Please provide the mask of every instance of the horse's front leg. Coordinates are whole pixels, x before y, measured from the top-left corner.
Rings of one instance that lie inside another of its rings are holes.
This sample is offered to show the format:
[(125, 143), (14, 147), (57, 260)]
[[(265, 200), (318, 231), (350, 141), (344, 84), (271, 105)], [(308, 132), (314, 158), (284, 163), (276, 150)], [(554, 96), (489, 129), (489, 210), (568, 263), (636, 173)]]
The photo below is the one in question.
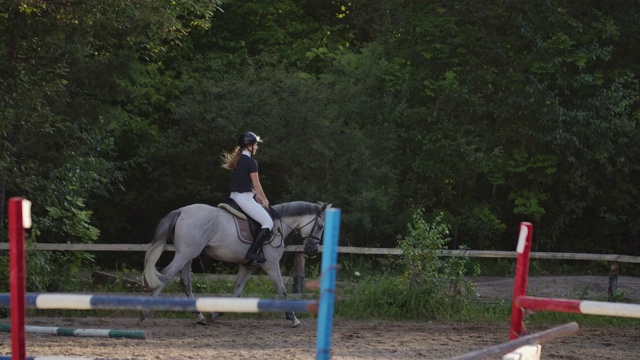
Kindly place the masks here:
[[(235, 297), (240, 297), (249, 277), (252, 272), (254, 268), (248, 266), (240, 263), (238, 273), (236, 278), (235, 287), (232, 296)], [(210, 317), (212, 323), (225, 313), (219, 312), (213, 312)]]
[[(271, 280), (277, 292), (279, 299), (283, 300), (287, 300), (287, 293), (283, 281), (280, 268), (279, 266), (279, 262), (273, 262), (267, 261), (263, 266), (263, 268), (267, 273)], [(289, 311), (285, 313), (286, 320), (292, 320), (292, 327), (297, 327), (301, 326), (301, 322), (298, 320), (293, 311)]]

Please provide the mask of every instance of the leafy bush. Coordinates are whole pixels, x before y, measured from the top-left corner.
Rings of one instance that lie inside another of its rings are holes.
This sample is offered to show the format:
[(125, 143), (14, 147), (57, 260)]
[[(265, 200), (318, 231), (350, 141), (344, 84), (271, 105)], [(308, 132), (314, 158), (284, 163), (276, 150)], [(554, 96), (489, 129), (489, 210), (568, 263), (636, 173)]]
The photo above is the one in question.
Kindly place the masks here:
[[(55, 252), (35, 250), (33, 240), (27, 240), (26, 259), (26, 289), (28, 292), (63, 291), (75, 291), (79, 280), (77, 275), (83, 264), (91, 263), (91, 254), (84, 252), (65, 252), (59, 251)], [(9, 252), (0, 254), (0, 291), (5, 292), (9, 292)]]
[(423, 218), (422, 212), (416, 212), (414, 216), (407, 236), (398, 242), (403, 254), (400, 262), (404, 268), (404, 276), (395, 276), (391, 274), (365, 276), (356, 286), (338, 291), (346, 295), (344, 300), (337, 303), (336, 313), (342, 316), (356, 318), (409, 319), (434, 319), (439, 320), (468, 317), (471, 310), (471, 299), (475, 293), (473, 284), (465, 277), (470, 264), (467, 258), (443, 258), (438, 256), (440, 250), (444, 250), (449, 238), (449, 228), (442, 220), (442, 215), (437, 216), (432, 224), (428, 224)]
[[(473, 285), (465, 276), (470, 263), (468, 259), (463, 257), (445, 258), (438, 256), (441, 250), (446, 250), (446, 244), (450, 241), (449, 232), (450, 227), (442, 221), (443, 215), (439, 214), (430, 225), (425, 221), (422, 211), (414, 213), (412, 222), (408, 227), (408, 235), (399, 241), (399, 246), (403, 252), (402, 262), (405, 268), (405, 278), (409, 279), (409, 287), (417, 287), (431, 296), (450, 297), (466, 299), (475, 293)], [(477, 272), (477, 268), (473, 268), (474, 276)]]

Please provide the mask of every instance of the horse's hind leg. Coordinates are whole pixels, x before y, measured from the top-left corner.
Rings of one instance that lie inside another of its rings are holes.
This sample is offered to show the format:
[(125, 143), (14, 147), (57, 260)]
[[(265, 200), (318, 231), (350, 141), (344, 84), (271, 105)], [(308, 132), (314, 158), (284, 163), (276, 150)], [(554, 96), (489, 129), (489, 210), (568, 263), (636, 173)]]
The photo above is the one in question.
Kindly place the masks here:
[[(161, 278), (162, 284), (153, 289), (152, 292), (151, 296), (153, 297), (157, 297), (162, 291), (165, 287), (167, 282), (170, 278), (167, 278), (163, 276)], [(144, 320), (149, 317), (153, 314), (153, 310), (142, 310), (140, 316), (140, 321)]]
[[(165, 287), (167, 282), (179, 271), (185, 267), (185, 264), (190, 266), (192, 258), (187, 260), (183, 258), (176, 255), (168, 266), (161, 270), (161, 277), (162, 284), (159, 286), (153, 289), (151, 296), (155, 297), (159, 296), (162, 291)], [(139, 319), (143, 320), (151, 315), (151, 311), (147, 310), (143, 310)], [(191, 282), (189, 278), (189, 287)]]
[[(238, 273), (236, 277), (235, 287), (232, 296), (235, 297), (240, 297), (249, 277), (252, 272), (254, 268), (247, 266), (243, 264), (240, 264)], [(210, 319), (212, 322), (216, 320), (225, 313), (215, 312), (211, 314)]]
[[(188, 298), (194, 298), (192, 291), (192, 283), (191, 270), (192, 260), (186, 263), (181, 270), (180, 282), (182, 289), (185, 293)], [(206, 319), (201, 312), (197, 311), (193, 313), (196, 315), (196, 323), (202, 325), (207, 325)]]

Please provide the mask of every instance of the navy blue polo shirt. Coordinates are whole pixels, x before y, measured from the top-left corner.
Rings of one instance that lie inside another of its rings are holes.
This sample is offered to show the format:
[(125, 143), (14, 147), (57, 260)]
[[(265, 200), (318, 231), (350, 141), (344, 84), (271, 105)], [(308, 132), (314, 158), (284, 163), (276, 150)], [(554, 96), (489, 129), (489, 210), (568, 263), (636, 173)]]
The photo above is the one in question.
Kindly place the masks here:
[(240, 158), (238, 162), (232, 172), (231, 183), (231, 191), (243, 193), (252, 191), (252, 183), (250, 175), (252, 173), (258, 172), (258, 165), (255, 159), (247, 155), (243, 154)]

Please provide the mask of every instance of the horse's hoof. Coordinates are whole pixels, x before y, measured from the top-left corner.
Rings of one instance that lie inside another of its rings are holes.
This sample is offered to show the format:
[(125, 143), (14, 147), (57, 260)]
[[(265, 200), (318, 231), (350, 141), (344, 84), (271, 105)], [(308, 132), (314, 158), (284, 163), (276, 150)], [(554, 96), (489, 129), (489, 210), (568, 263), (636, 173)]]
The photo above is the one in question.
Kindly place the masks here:
[(196, 318), (196, 323), (199, 325), (207, 325), (207, 322), (204, 316), (200, 313), (199, 313)]
[(296, 319), (293, 323), (292, 326), (294, 328), (300, 328), (302, 325), (300, 321)]
[(224, 315), (224, 313), (220, 313), (216, 312), (217, 313), (212, 313), (210, 316), (210, 321), (213, 322), (214, 322), (223, 315)]
[(144, 321), (148, 316), (148, 313), (145, 311), (141, 311), (139, 317), (140, 321)]

